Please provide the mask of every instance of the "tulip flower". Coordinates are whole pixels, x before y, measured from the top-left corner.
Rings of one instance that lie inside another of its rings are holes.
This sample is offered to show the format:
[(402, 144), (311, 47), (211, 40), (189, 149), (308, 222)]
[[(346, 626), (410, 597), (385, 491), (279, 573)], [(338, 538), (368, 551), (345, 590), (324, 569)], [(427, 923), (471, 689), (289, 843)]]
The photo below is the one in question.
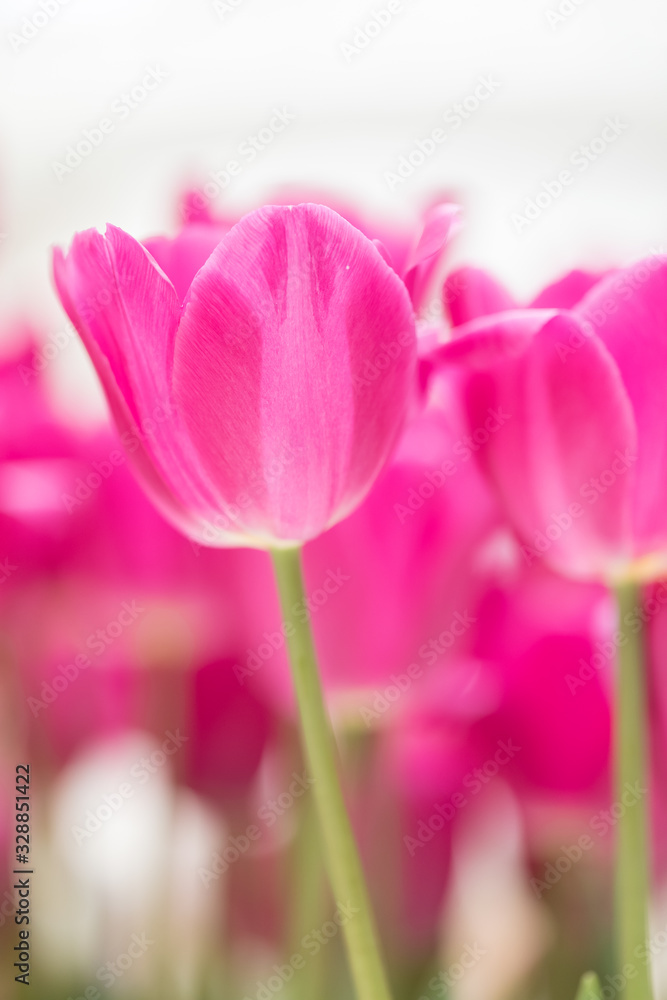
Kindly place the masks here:
[(517, 308), (517, 304), (509, 292), (484, 269), (467, 266), (459, 268), (449, 273), (443, 284), (442, 293), (442, 301), (444, 312), (453, 328), (461, 326), (467, 322), (485, 316)]
[[(609, 642), (614, 617), (608, 613), (608, 596), (599, 585), (571, 581), (557, 576), (539, 565), (527, 569), (521, 564), (512, 583), (488, 589), (476, 611), (480, 623), (474, 653), (486, 666), (486, 679), (496, 691), (497, 702), (489, 714), (474, 725), (474, 740), (488, 757), (499, 741), (510, 735), (522, 748), (507, 771), (524, 801), (533, 794), (574, 799), (584, 793), (587, 799), (607, 795), (610, 740), (609, 685), (612, 663), (598, 652)], [(587, 680), (578, 683), (578, 675), (583, 671)], [(602, 668), (590, 667), (600, 659)]]
[(502, 405), (513, 416), (480, 452), (480, 458), (524, 544), (526, 560), (543, 559), (562, 573), (592, 579), (617, 580), (629, 575), (652, 579), (667, 562), (667, 517), (662, 500), (667, 483), (667, 470), (662, 458), (667, 444), (667, 419), (661, 414), (661, 383), (656, 374), (666, 362), (661, 326), (667, 307), (667, 258), (653, 258), (628, 270), (605, 275), (572, 309), (524, 309), (501, 312), (474, 320), (457, 329), (457, 341), (437, 350), (440, 361), (457, 359), (470, 373), (466, 397), (470, 422), (475, 426), (489, 407)]
[[(294, 610), (305, 600), (299, 546), (350, 514), (364, 498), (386, 462), (400, 432), (414, 389), (417, 336), (408, 290), (371, 241), (329, 208), (310, 204), (266, 207), (246, 216), (223, 237), (193, 276), (187, 292), (177, 289), (147, 249), (116, 227), (78, 234), (67, 257), (56, 250), (53, 273), (61, 300), (94, 361), (121, 434), (131, 436), (135, 463), (147, 491), (166, 517), (194, 540), (272, 549), (302, 722), (305, 750), (313, 775), (331, 883), (338, 898), (348, 900), (359, 914), (344, 930), (359, 1000), (385, 1000), (389, 994), (361, 866), (338, 778), (335, 745), (324, 703), (310, 628)], [(415, 262), (430, 258), (443, 226), (435, 221)], [(168, 268), (175, 258), (166, 252), (162, 262)], [(187, 270), (179, 258), (179, 284)]]
[[(482, 269), (466, 266), (450, 272), (443, 285), (442, 298), (444, 310), (454, 329), (474, 319), (519, 308), (519, 304), (507, 290), (490, 274)], [(552, 308), (567, 309), (574, 308), (604, 275), (575, 269), (546, 287), (529, 303), (529, 308)]]
[(414, 320), (405, 288), (369, 241), (332, 211), (320, 206), (267, 207), (245, 217), (221, 241), (195, 275), (182, 304), (173, 284), (142, 246), (119, 229), (110, 226), (105, 237), (92, 230), (78, 235), (66, 257), (56, 250), (54, 268), (58, 291), (96, 366), (121, 432), (139, 429), (134, 459), (145, 486), (164, 514), (194, 539), (212, 544), (240, 544), (263, 547), (296, 543), (315, 536), (347, 514), (363, 499), (389, 455), (403, 421), (412, 384), (415, 348)]

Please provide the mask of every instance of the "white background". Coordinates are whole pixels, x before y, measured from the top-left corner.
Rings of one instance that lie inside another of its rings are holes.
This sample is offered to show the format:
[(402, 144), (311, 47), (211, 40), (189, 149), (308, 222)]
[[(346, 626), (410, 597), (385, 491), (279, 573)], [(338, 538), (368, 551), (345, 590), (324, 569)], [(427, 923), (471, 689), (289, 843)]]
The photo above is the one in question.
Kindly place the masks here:
[[(210, 0), (70, 0), (16, 52), (9, 36), (40, 10), (37, 0), (2, 0), (0, 11), (1, 88), (0, 149), (0, 318), (5, 336), (17, 316), (33, 317), (44, 336), (63, 324), (49, 278), (49, 246), (68, 243), (74, 230), (114, 222), (139, 237), (176, 228), (175, 197), (187, 183), (203, 181), (237, 154), (240, 142), (269, 122), (274, 107), (286, 107), (297, 119), (235, 179), (213, 207), (246, 211), (287, 182), (343, 196), (374, 214), (408, 218), (440, 191), (456, 195), (465, 208), (466, 225), (451, 258), (490, 266), (522, 296), (569, 266), (616, 264), (663, 246), (667, 232), (667, 127), (665, 123), (667, 7), (661, 0), (564, 0), (572, 12), (553, 25), (547, 17), (560, 0), (404, 0), (388, 26), (361, 51), (346, 58), (341, 46), (388, 1), (236, 0), (237, 8), (220, 16)], [(619, 116), (626, 129), (539, 218), (518, 235), (510, 217), (563, 169), (576, 149), (599, 134), (607, 117)], [(141, 81), (147, 67), (159, 67), (169, 77), (113, 131), (73, 173), (58, 181), (52, 165), (109, 111), (114, 101)], [(407, 180), (391, 191), (383, 174), (442, 122), (445, 111), (472, 94), (480, 76), (491, 75), (501, 86), (457, 131), (446, 127), (447, 141)]]

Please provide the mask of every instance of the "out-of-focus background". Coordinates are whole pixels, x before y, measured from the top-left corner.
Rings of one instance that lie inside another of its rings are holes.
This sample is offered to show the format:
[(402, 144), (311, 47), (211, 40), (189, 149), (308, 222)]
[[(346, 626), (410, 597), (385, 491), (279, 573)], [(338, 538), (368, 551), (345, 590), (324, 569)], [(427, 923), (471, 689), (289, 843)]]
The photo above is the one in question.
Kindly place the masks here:
[[(667, 208), (666, 64), (663, 53), (667, 11), (660, 0), (520, 0), (452, 2), (417, 0), (383, 3), (246, 0), (52, 0), (43, 18), (38, 0), (3, 0), (0, 18), (2, 109), (0, 116), (1, 291), (3, 316), (29, 299), (35, 308), (48, 309), (48, 246), (69, 241), (73, 231), (112, 222), (140, 236), (174, 227), (173, 197), (180, 184), (207, 181), (235, 158), (242, 168), (213, 199), (213, 206), (247, 210), (285, 183), (336, 193), (371, 210), (403, 217), (440, 191), (457, 195), (466, 209), (466, 227), (455, 253), (493, 268), (525, 296), (555, 271), (573, 265), (628, 260), (663, 241)], [(513, 217), (565, 168), (575, 175), (571, 185), (519, 233)], [(71, 172), (57, 174), (56, 163), (105, 117), (114, 128)], [(447, 137), (410, 175), (396, 183), (386, 178), (438, 126)], [(243, 142), (268, 126), (276, 108), (288, 110), (289, 124), (252, 154), (238, 152)], [(570, 158), (601, 135), (608, 117), (618, 123), (618, 133), (572, 164)], [(138, 100), (123, 101), (152, 68), (160, 77)], [(494, 81), (481, 100), (471, 100), (481, 80)]]
[[(314, 819), (299, 753), (282, 648), (269, 644), (279, 622), (268, 562), (262, 553), (199, 552), (159, 520), (123, 464), (107, 475), (117, 445), (90, 365), (56, 301), (50, 278), (51, 246), (68, 244), (75, 231), (112, 222), (139, 238), (178, 230), (180, 197), (194, 188), (210, 213), (233, 218), (274, 197), (328, 198), (380, 223), (409, 227), (435, 199), (457, 200), (464, 224), (448, 252), (448, 266), (467, 263), (489, 268), (523, 301), (570, 267), (603, 270), (663, 249), (667, 231), (666, 6), (659, 0), (336, 0), (2, 0), (0, 7), (0, 553), (0, 790), (9, 820), (0, 825), (0, 849), (13, 848), (15, 765), (30, 761), (35, 791), (32, 803), (34, 992), (42, 1000), (113, 995), (180, 1000), (349, 997), (350, 988), (314, 841)], [(569, 698), (562, 675), (592, 653), (613, 622), (606, 596), (597, 588), (560, 582), (539, 567), (527, 582), (517, 570), (515, 545), (470, 462), (448, 493), (400, 531), (391, 511), (436, 463), (430, 451), (414, 460), (407, 447), (355, 520), (311, 548), (306, 567), (310, 594), (317, 595), (332, 572), (340, 581), (325, 609), (311, 608), (351, 784), (350, 792), (399, 1000), (452, 994), (463, 999), (571, 998), (578, 975), (591, 962), (609, 972), (609, 861), (612, 824), (598, 818), (608, 804), (609, 678), (597, 676), (581, 697)], [(482, 624), (441, 656), (452, 668), (441, 688), (432, 676), (395, 729), (386, 697), (395, 676), (469, 606)], [(5, 865), (0, 883), (3, 977), (12, 987), (13, 899)], [(532, 891), (557, 862), (569, 872), (581, 829), (598, 838), (574, 877)], [(277, 972), (296, 948), (314, 959), (294, 981)], [(464, 433), (453, 421), (439, 445), (447, 455)], [(303, 940), (326, 925), (335, 929), (327, 948)], [(525, 749), (504, 771), (507, 740)], [(664, 942), (656, 944), (656, 968), (667, 963)]]

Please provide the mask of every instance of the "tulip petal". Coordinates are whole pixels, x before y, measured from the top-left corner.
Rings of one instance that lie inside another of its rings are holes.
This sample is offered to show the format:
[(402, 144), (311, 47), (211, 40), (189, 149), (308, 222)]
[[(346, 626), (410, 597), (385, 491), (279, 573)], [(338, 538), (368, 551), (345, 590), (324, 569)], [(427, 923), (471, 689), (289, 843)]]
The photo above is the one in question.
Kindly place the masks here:
[(601, 278), (601, 274), (574, 269), (542, 290), (535, 298), (531, 304), (531, 308), (548, 308), (573, 309), (580, 301), (598, 282)]
[[(637, 431), (631, 405), (616, 364), (599, 339), (586, 334), (572, 316), (543, 310), (528, 310), (494, 316), (466, 325), (470, 333), (434, 351), (434, 366), (456, 363), (468, 371), (467, 401), (471, 434), (484, 428), (489, 415), (501, 408), (505, 415), (499, 433), (491, 433), (477, 454), (498, 491), (510, 519), (526, 544), (523, 551), (529, 563), (544, 556), (545, 562), (569, 574), (604, 576), (630, 557), (631, 502), (636, 456)], [(573, 502), (581, 512), (574, 517), (567, 511)]]
[(202, 223), (186, 225), (175, 238), (159, 236), (143, 240), (143, 245), (148, 251), (173, 284), (180, 302), (184, 300), (194, 277), (228, 230), (229, 226)]
[(552, 310), (513, 310), (506, 313), (481, 317), (457, 328), (455, 332), (456, 339), (433, 347), (430, 352), (420, 356), (420, 380), (428, 387), (438, 369), (459, 363), (468, 370), (485, 369), (492, 365), (516, 356), (524, 351), (529, 341), (546, 322), (557, 313)]
[(453, 203), (442, 203), (433, 207), (426, 213), (422, 230), (415, 246), (410, 253), (406, 262), (405, 268), (407, 272), (430, 259), (435, 255), (439, 254), (451, 237), (453, 231), (460, 220), (461, 211), (459, 206)]
[(378, 239), (373, 239), (372, 242), (388, 266), (392, 267), (392, 269), (396, 270), (391, 255), (389, 251), (382, 242)]
[(454, 328), (481, 317), (518, 308), (517, 304), (507, 290), (487, 272), (481, 269), (472, 267), (462, 267), (450, 273), (443, 284), (443, 306)]
[(415, 245), (409, 254), (405, 266), (404, 280), (416, 311), (425, 303), (433, 279), (444, 252), (460, 224), (460, 207), (452, 203), (444, 203), (433, 206), (425, 215), (422, 231)]
[(154, 263), (145, 248), (122, 231), (110, 226), (105, 237), (93, 230), (78, 234), (66, 258), (57, 249), (54, 256), (54, 278), (61, 300), (91, 356), (126, 445), (150, 495), (165, 515), (188, 534), (201, 537), (202, 526), (196, 528), (197, 513), (207, 518), (217, 509), (214, 493), (198, 467), (195, 453), (189, 444), (172, 403), (169, 374), (174, 338), (180, 311), (175, 289)]
[[(548, 321), (529, 342), (525, 352), (489, 373), (480, 372), (471, 382), (469, 400), (471, 425), (482, 426), (487, 413), (500, 405), (510, 414), (500, 432), (492, 436), (479, 456), (498, 487), (513, 523), (529, 547), (523, 550), (529, 562), (543, 555), (547, 563), (573, 575), (607, 575), (611, 565), (629, 558), (630, 506), (636, 450), (636, 426), (617, 366), (597, 338), (583, 336), (574, 319), (559, 314)], [(571, 357), (563, 354), (563, 345), (571, 342), (578, 335), (578, 349)], [(576, 515), (569, 508), (576, 503)]]
[(350, 511), (363, 498), (387, 458), (403, 421), (413, 377), (416, 351), (414, 320), (405, 288), (368, 239), (330, 209), (308, 204), (291, 207), (270, 206), (249, 214), (229, 232), (194, 279), (177, 335), (174, 365), (174, 396), (203, 462), (221, 495), (239, 508), (236, 521), (254, 533), (287, 540), (311, 538)]
[(576, 309), (577, 316), (593, 328), (617, 363), (634, 410), (638, 431), (638, 451), (634, 521), (635, 536), (640, 556), (667, 545), (667, 520), (665, 516), (665, 498), (667, 494), (667, 420), (665, 416), (665, 386), (667, 382), (667, 257), (656, 256), (640, 262), (627, 270), (611, 274), (595, 286)]

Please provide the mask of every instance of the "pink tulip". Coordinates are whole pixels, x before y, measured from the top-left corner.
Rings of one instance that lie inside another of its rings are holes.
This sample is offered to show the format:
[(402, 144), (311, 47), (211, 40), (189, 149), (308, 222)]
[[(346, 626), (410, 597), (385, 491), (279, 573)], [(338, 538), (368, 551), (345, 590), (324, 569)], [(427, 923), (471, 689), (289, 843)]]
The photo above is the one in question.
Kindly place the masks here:
[(517, 752), (506, 772), (522, 797), (543, 795), (566, 798), (603, 796), (609, 791), (610, 723), (610, 701), (613, 660), (598, 651), (608, 645), (614, 622), (604, 588), (562, 579), (539, 565), (520, 574), (514, 586), (488, 590), (477, 612), (481, 623), (475, 654), (485, 662), (499, 697), (494, 711), (475, 723), (470, 736), (483, 748), (482, 754), (490, 759), (498, 742), (511, 736), (522, 751)]
[(140, 442), (133, 455), (144, 486), (163, 513), (190, 537), (214, 545), (268, 546), (299, 542), (315, 536), (350, 513), (365, 496), (388, 457), (402, 425), (412, 388), (415, 359), (415, 323), (405, 288), (368, 239), (332, 211), (316, 204), (265, 208), (247, 215), (223, 238), (194, 277), (182, 304), (174, 285), (139, 242), (112, 226), (104, 237), (92, 230), (77, 235), (67, 256), (55, 251), (55, 280), (62, 301), (92, 356), (121, 432), (139, 432)]
[(534, 309), (509, 311), (470, 322), (457, 330), (458, 340), (434, 351), (432, 364), (458, 364), (468, 375), (466, 397), (470, 426), (478, 427), (488, 409), (501, 406), (509, 416), (504, 426), (479, 453), (481, 461), (524, 545), (524, 555), (528, 563), (543, 559), (564, 574), (609, 581), (630, 573), (651, 579), (667, 561), (667, 515), (663, 500), (667, 487), (667, 422), (663, 402), (663, 373), (667, 368), (667, 258), (655, 258), (603, 278), (571, 309)]
[(480, 317), (516, 308), (517, 304), (508, 291), (487, 272), (480, 268), (462, 267), (449, 273), (443, 285), (442, 298), (444, 312), (451, 324), (455, 328)]
[[(517, 301), (492, 275), (482, 269), (467, 266), (450, 272), (443, 285), (442, 298), (445, 312), (454, 328), (484, 316), (519, 308)], [(529, 304), (529, 308), (573, 308), (604, 275), (575, 269), (543, 289)]]
[(592, 272), (579, 269), (574, 269), (544, 288), (530, 303), (531, 308), (560, 308), (567, 309), (574, 308), (602, 278), (608, 275), (612, 271), (598, 272)]
[[(443, 795), (453, 776), (493, 758), (499, 741), (512, 739), (522, 750), (504, 756), (502, 774), (523, 796), (548, 795), (567, 797), (605, 793), (608, 789), (611, 678), (614, 658), (604, 654), (615, 624), (604, 588), (563, 579), (540, 566), (526, 569), (520, 563), (492, 582), (472, 611), (477, 623), (466, 655), (443, 671), (430, 672), (415, 688), (415, 696), (386, 736), (401, 749), (399, 775), (415, 796), (432, 799)], [(479, 793), (478, 783), (471, 778), (462, 788)], [(489, 772), (501, 773), (501, 769), (491, 764)]]

